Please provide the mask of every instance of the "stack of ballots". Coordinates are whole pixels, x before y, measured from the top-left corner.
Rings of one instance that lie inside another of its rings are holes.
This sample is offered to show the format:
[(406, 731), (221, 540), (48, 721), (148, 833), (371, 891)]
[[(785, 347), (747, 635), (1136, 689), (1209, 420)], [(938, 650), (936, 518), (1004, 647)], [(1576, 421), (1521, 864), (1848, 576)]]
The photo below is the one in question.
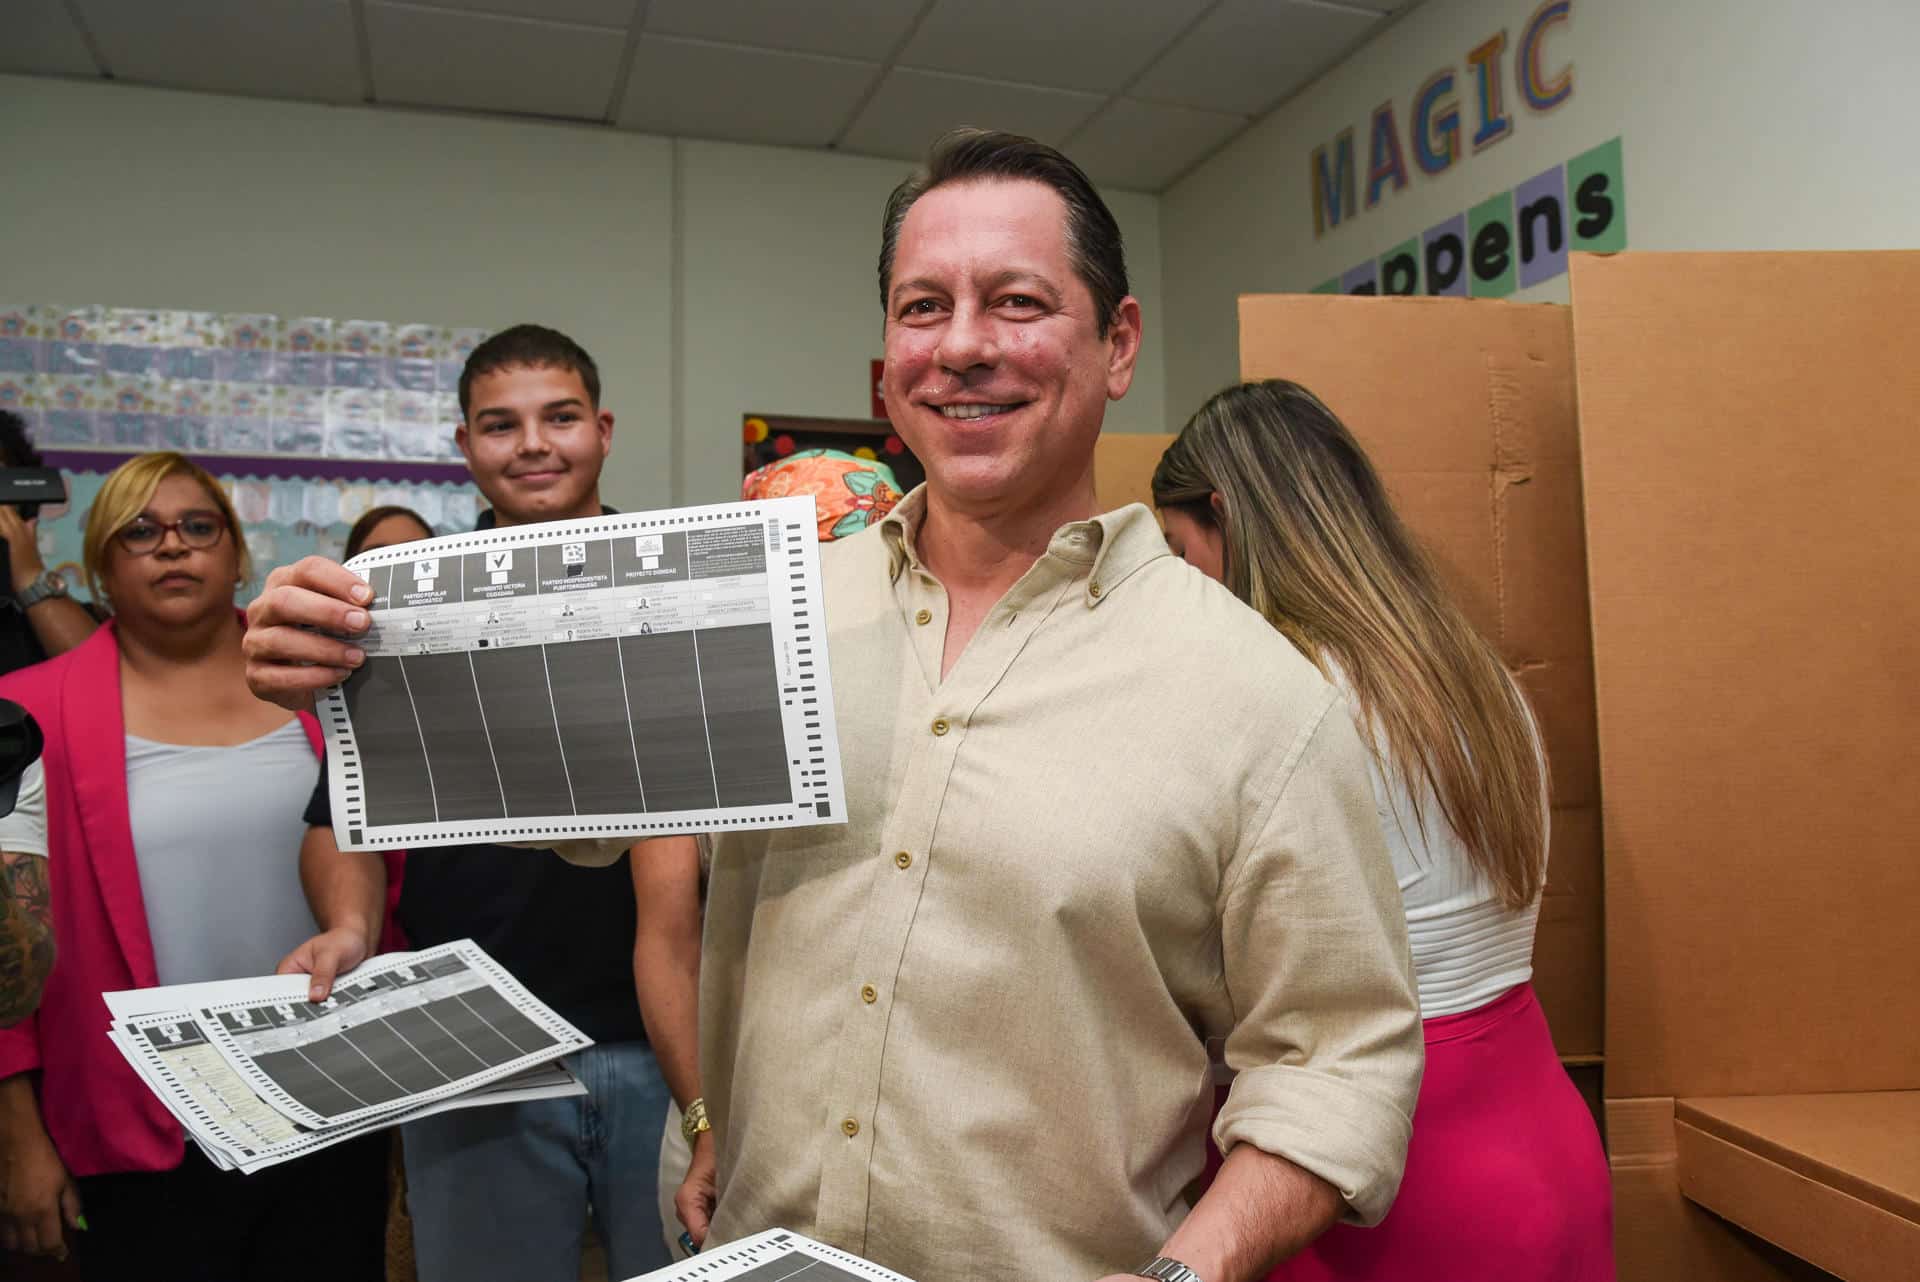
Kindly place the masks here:
[(307, 975), (285, 975), (105, 993), (112, 1020), (108, 1036), (196, 1144), (221, 1168), (253, 1172), (361, 1134), (450, 1109), (583, 1094), (584, 1088), (559, 1060), (590, 1045), (590, 1039), (538, 1000), (469, 939), (421, 951), (378, 956), (337, 982), (325, 1002), (309, 1001)]

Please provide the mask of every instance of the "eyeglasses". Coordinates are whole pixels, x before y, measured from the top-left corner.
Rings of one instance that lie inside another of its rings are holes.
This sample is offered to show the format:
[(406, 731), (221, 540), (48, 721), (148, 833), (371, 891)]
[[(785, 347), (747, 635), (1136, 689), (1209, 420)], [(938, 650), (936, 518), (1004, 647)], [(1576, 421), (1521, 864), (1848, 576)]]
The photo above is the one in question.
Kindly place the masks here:
[(118, 531), (114, 537), (130, 555), (143, 556), (157, 552), (169, 531), (177, 534), (181, 543), (188, 549), (204, 549), (218, 544), (228, 526), (221, 516), (211, 513), (192, 513), (174, 522), (161, 522), (144, 516), (136, 518)]

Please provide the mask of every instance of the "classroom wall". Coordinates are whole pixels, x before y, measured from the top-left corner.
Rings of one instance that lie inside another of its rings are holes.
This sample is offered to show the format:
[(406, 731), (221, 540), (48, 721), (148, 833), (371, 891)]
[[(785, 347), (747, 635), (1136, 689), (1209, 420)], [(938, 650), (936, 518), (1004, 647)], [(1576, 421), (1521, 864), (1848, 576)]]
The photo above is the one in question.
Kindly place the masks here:
[[(1912, 49), (1920, 43), (1920, 7), (1907, 0), (1850, 0), (1837, 6), (1786, 0), (1675, 4), (1674, 0), (1572, 0), (1571, 20), (1546, 37), (1543, 71), (1573, 62), (1573, 97), (1544, 116), (1527, 110), (1515, 89), (1513, 48), (1539, 0), (1428, 0), (1173, 187), (1162, 198), (1168, 422), (1177, 425), (1209, 394), (1237, 377), (1236, 297), (1242, 293), (1304, 291), (1463, 210), (1617, 135), (1623, 138), (1628, 244), (1633, 249), (1862, 249), (1913, 246), (1920, 187), (1911, 134)], [(1392, 99), (1404, 148), (1415, 91), (1437, 70), (1455, 68), (1466, 133), (1475, 123), (1467, 53), (1504, 27), (1508, 35), (1503, 98), (1515, 124), (1510, 136), (1433, 178), (1421, 173), (1410, 152), (1408, 186), (1315, 238), (1309, 153), (1351, 126), (1364, 201), (1369, 119), (1375, 106)], [(1565, 300), (1566, 277), (1515, 294), (1522, 300)]]
[[(742, 412), (866, 417), (868, 361), (882, 354), (874, 268), (882, 201), (911, 165), (817, 152), (683, 141), (575, 125), (244, 99), (100, 83), (0, 76), (0, 156), (9, 178), (0, 205), (0, 303), (95, 303), (492, 327), (536, 319), (568, 331), (597, 357), (617, 433), (603, 488), (610, 502), (632, 508), (737, 496)], [(1130, 241), (1136, 288), (1151, 318), (1159, 313), (1157, 199), (1128, 193), (1108, 193)], [(1136, 389), (1108, 418), (1115, 431), (1159, 431), (1165, 399), (1160, 329), (1151, 319)]]
[(669, 143), (635, 135), (422, 114), (387, 113), (73, 82), (0, 77), (0, 148), (10, 177), (0, 207), (0, 293), (9, 303), (94, 303), (497, 327), (529, 319), (547, 320), (574, 334), (603, 366), (606, 398), (619, 414), (607, 490), (634, 504), (667, 502), (670, 235)]

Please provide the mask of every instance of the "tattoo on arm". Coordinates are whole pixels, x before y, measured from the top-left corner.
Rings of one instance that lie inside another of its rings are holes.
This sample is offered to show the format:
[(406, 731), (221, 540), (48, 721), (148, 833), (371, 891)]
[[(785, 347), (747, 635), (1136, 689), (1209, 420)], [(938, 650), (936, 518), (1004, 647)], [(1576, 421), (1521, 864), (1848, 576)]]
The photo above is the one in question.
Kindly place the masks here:
[(0, 1027), (15, 1023), (34, 1013), (55, 957), (55, 945), (51, 921), (47, 860), (40, 855), (0, 852)]

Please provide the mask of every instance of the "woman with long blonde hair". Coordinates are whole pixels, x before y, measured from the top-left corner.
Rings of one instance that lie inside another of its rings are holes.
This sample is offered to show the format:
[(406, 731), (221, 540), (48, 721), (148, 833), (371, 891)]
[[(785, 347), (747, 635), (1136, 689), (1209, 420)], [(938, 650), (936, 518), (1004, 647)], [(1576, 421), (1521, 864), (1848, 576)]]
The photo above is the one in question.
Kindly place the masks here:
[(1232, 387), (1211, 398), (1187, 424), (1156, 468), (1151, 489), (1173, 551), (1257, 610), (1343, 691), (1364, 739), (1373, 746), (1376, 804), (1401, 887), (1426, 1033), (1427, 1060), (1403, 1182), (1393, 1210), (1376, 1229), (1337, 1227), (1273, 1275), (1288, 1282), (1500, 1278), (1505, 1282), (1612, 1282), (1609, 1173), (1591, 1115), (1561, 1067), (1530, 982), (1533, 938), (1546, 871), (1548, 807), (1543, 753), (1527, 703), (1494, 650), (1471, 626), (1398, 516), (1366, 454), (1331, 410), (1298, 384), (1272, 380)]

